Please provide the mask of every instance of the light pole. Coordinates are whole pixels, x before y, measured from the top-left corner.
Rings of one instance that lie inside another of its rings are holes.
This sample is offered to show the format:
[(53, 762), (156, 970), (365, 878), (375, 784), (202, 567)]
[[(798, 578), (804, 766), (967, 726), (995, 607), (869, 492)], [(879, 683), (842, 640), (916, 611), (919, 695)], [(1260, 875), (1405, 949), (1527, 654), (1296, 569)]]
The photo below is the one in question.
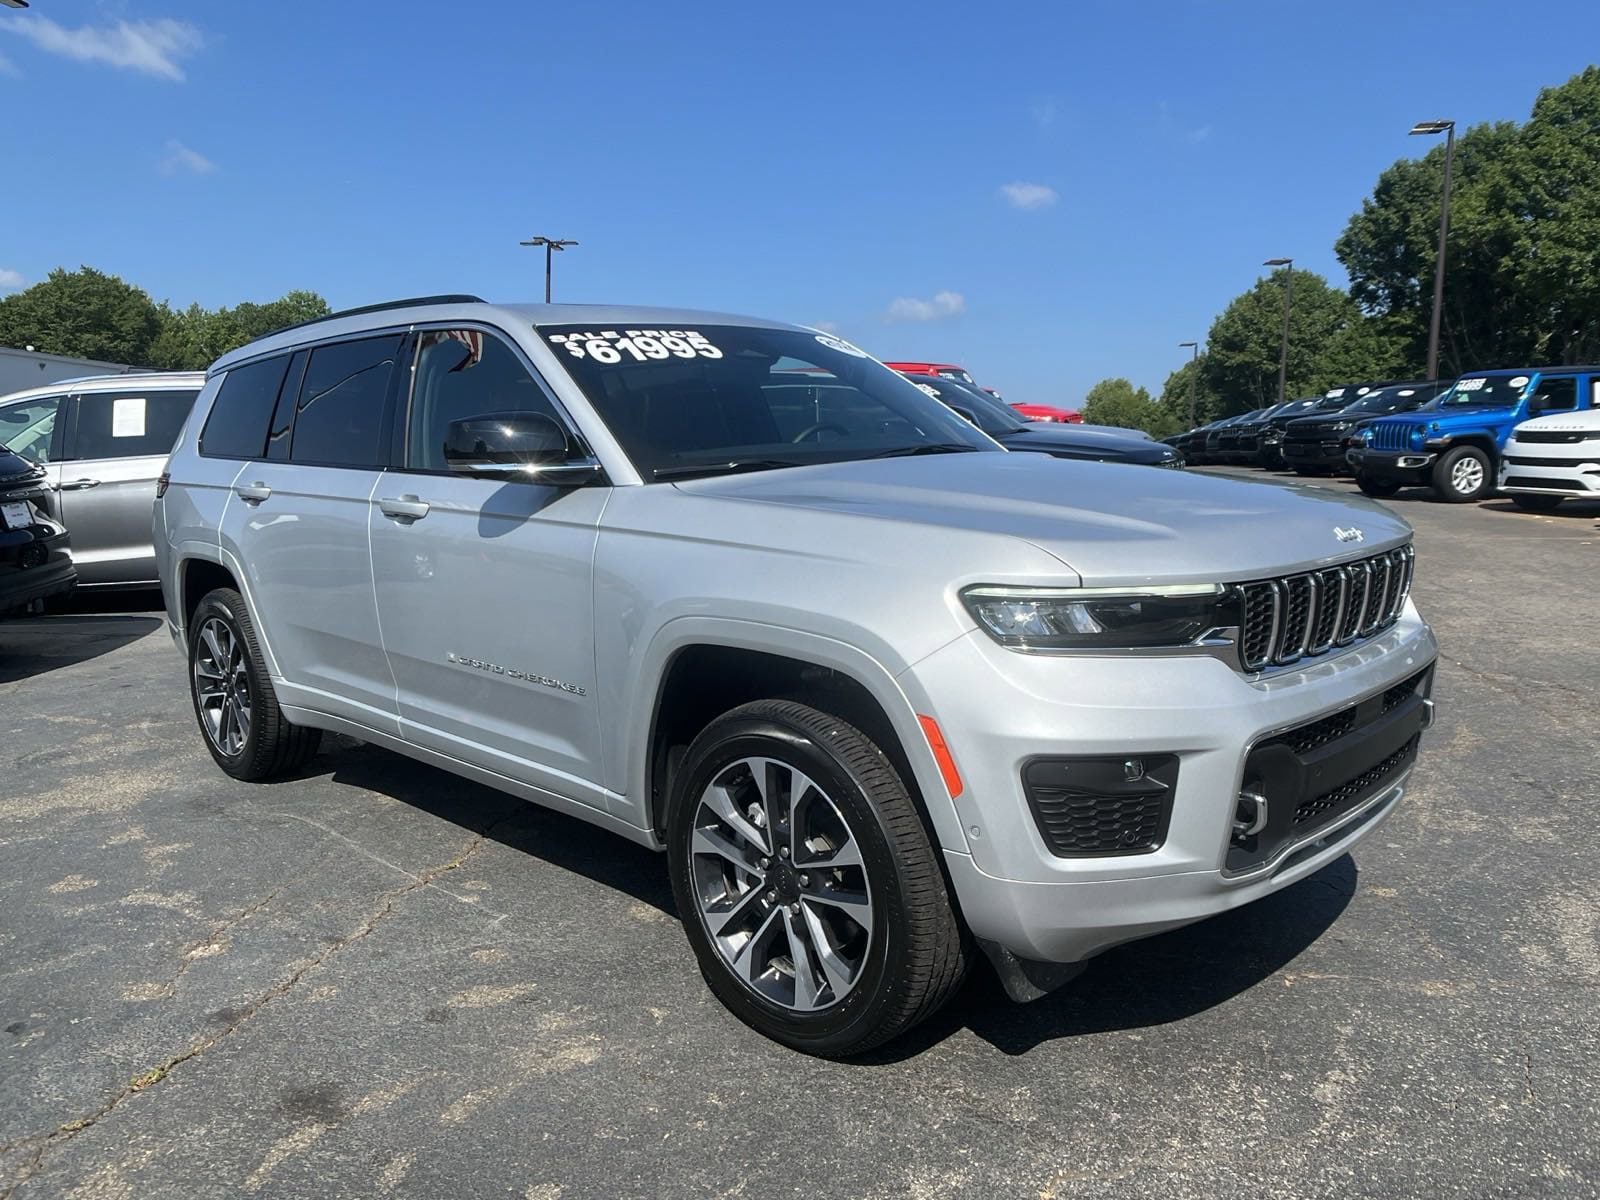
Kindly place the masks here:
[(1195, 429), (1197, 425), (1196, 406), (1196, 382), (1198, 371), (1197, 365), (1198, 351), (1198, 343), (1193, 341), (1179, 342), (1180, 348), (1191, 348), (1192, 352), (1189, 414), (1191, 427)]
[(563, 250), (567, 247), (579, 244), (576, 240), (566, 239), (555, 239), (540, 236), (520, 242), (521, 245), (534, 247), (541, 246), (545, 247), (545, 302), (550, 303), (552, 294), (551, 277), (553, 252)]
[(1434, 135), (1443, 132), (1447, 135), (1444, 166), (1439, 237), (1436, 261), (1433, 304), (1430, 326), (1427, 367), (1427, 380), (1438, 379), (1438, 364), (1446, 251), (1448, 228), (1455, 121), (1451, 120), (1436, 120), (1416, 123), (1410, 131), (1410, 135)]
[(1286, 399), (1287, 350), (1289, 337), (1292, 287), (1292, 258), (1276, 258), (1263, 261), (1263, 265), (1271, 267), (1285, 267), (1284, 300), (1284, 310), (1280, 351), (1278, 402), (1282, 404)]

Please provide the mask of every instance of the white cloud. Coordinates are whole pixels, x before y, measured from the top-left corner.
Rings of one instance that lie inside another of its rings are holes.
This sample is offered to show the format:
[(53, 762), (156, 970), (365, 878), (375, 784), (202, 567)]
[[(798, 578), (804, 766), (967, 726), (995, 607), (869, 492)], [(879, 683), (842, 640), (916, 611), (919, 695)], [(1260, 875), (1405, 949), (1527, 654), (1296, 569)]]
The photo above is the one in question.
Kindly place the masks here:
[(3, 54), (0, 54), (0, 76), (5, 76), (15, 78), (21, 78), (21, 72), (12, 61)]
[(26, 281), (21, 273), (13, 269), (0, 267), (0, 289), (17, 289), (23, 287)]
[(82, 62), (98, 62), (179, 82), (186, 78), (179, 62), (200, 49), (204, 40), (198, 28), (187, 22), (166, 18), (147, 21), (120, 21), (113, 25), (97, 26), (87, 25), (71, 30), (40, 15), (15, 16), (0, 24), (0, 29), (24, 36), (44, 51)]
[(1042, 130), (1049, 130), (1056, 122), (1060, 114), (1058, 103), (1054, 97), (1046, 96), (1035, 100), (1030, 108), (1031, 116), (1038, 127)]
[(1016, 181), (1000, 186), (999, 192), (1009, 205), (1022, 210), (1031, 210), (1043, 208), (1053, 204), (1059, 199), (1058, 193), (1052, 188), (1043, 184)]
[(209, 174), (216, 170), (216, 165), (210, 160), (173, 138), (166, 143), (167, 153), (159, 163), (159, 168), (163, 174), (170, 175), (181, 173), (189, 173), (199, 175)]
[(952, 317), (965, 311), (965, 300), (959, 293), (945, 290), (936, 293), (930, 300), (905, 297), (895, 299), (889, 306), (886, 314), (889, 320), (914, 321), (929, 321)]
[(1199, 143), (1207, 141), (1210, 137), (1213, 130), (1211, 124), (1206, 124), (1191, 130), (1187, 135), (1187, 140), (1193, 143)]

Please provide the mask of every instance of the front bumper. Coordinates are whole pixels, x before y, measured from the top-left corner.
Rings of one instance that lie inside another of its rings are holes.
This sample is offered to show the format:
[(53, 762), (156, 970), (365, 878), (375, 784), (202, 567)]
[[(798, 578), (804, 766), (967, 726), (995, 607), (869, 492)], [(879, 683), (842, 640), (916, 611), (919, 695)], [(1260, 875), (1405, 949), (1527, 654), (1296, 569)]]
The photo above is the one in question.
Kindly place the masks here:
[(1600, 448), (1591, 443), (1523, 445), (1513, 441), (1507, 447), (1500, 465), (1498, 490), (1513, 493), (1563, 496), (1571, 498), (1600, 498)]
[(1380, 479), (1419, 484), (1429, 483), (1431, 467), (1438, 457), (1436, 453), (1428, 451), (1410, 451), (1402, 452), (1378, 451), (1362, 448), (1353, 448), (1347, 452), (1346, 462), (1354, 469)]
[(6, 531), (0, 534), (0, 614), (25, 607), (37, 600), (48, 599), (71, 591), (76, 585), (76, 572), (70, 553), (70, 538), (66, 533), (45, 532), (54, 528), (41, 526), (31, 530)]
[[(1270, 857), (1241, 865), (1229, 861), (1240, 796), (1255, 748), (1266, 739), (1378, 697), (1429, 668), (1437, 655), (1434, 637), (1409, 604), (1399, 623), (1370, 641), (1281, 674), (1251, 678), (1210, 657), (1076, 657), (1015, 654), (975, 632), (924, 660), (900, 678), (917, 711), (936, 715), (966, 787), (954, 802), (968, 835), (969, 853), (945, 851), (962, 911), (974, 935), (1027, 960), (1078, 962), (1114, 945), (1195, 921), (1272, 893), (1339, 857), (1385, 819), (1398, 803), (1410, 770), (1410, 758), (1319, 820), (1307, 822), (1304, 836), (1276, 843)], [(1164, 840), (1148, 853), (1064, 858), (1050, 852), (1021, 783), (1025, 764), (1038, 756), (1138, 756), (1175, 755), (1180, 763)]]
[(1341, 440), (1307, 440), (1285, 441), (1282, 445), (1282, 452), (1285, 462), (1292, 467), (1296, 466), (1326, 469), (1344, 469), (1347, 465), (1347, 449)]

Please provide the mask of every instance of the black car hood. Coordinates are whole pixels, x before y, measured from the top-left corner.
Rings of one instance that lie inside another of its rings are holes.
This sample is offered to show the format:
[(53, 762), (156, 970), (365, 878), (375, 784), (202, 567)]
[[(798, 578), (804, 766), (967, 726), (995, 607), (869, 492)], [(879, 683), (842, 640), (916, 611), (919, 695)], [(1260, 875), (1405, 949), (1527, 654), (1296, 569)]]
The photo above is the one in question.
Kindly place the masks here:
[(45, 471), (28, 460), (15, 454), (0, 444), (0, 488), (9, 488), (19, 486), (36, 484), (45, 478)]
[(1078, 429), (1068, 425), (1039, 423), (1039, 428), (1028, 426), (1014, 432), (998, 435), (997, 440), (1010, 451), (1039, 452), (1074, 458), (1148, 465), (1169, 461), (1175, 456), (1171, 447), (1141, 438)]

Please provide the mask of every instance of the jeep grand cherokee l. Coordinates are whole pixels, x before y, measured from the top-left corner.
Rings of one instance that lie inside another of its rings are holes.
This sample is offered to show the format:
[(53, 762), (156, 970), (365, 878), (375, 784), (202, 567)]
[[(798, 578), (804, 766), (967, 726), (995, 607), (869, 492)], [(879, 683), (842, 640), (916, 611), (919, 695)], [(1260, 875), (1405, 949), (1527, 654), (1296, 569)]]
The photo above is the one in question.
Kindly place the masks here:
[(204, 740), (222, 770), (244, 780), (290, 772), (316, 751), (321, 730), (340, 731), (538, 802), (664, 852), (684, 930), (712, 990), (734, 1013), (769, 1036), (818, 1055), (854, 1054), (901, 1032), (946, 1001), (980, 949), (1015, 998), (1039, 996), (1100, 950), (1245, 904), (1313, 873), (1370, 834), (1398, 805), (1430, 715), (1434, 639), (1407, 597), (1414, 564), (1409, 526), (1371, 501), (1008, 451), (852, 344), (815, 330), (722, 314), (601, 306), (498, 306), (456, 296), (342, 313), (253, 342), (214, 363), (154, 514), (165, 599)]

